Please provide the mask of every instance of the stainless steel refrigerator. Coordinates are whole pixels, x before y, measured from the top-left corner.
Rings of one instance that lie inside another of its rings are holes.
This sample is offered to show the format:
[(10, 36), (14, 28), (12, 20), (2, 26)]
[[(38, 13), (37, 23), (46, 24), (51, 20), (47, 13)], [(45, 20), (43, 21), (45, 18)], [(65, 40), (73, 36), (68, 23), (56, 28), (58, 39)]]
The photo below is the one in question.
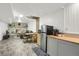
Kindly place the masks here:
[(53, 26), (46, 25), (42, 25), (41, 28), (41, 41), (40, 39), (41, 43), (40, 41), (40, 47), (43, 51), (47, 53), (47, 35), (52, 35), (53, 33)]

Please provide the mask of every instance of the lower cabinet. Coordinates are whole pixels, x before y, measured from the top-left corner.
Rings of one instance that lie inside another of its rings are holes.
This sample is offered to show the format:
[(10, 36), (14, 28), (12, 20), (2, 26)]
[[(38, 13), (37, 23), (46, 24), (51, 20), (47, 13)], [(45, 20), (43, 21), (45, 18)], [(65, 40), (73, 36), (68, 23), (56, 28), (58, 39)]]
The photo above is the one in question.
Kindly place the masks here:
[(77, 44), (73, 43), (60, 40), (58, 40), (58, 55), (61, 56), (79, 56), (79, 44)]
[(51, 56), (79, 56), (79, 44), (74, 43), (65, 41), (52, 38), (48, 38), (47, 45), (47, 53)]
[(57, 40), (56, 39), (48, 38), (47, 45), (47, 54), (49, 54), (51, 56), (56, 56), (57, 54)]

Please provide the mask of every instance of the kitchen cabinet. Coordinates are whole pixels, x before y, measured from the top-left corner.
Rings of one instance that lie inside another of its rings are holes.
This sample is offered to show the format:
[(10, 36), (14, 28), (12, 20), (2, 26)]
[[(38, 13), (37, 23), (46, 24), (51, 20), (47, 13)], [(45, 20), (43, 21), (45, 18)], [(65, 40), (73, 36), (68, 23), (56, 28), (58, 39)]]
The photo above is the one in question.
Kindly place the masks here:
[(59, 38), (48, 37), (47, 46), (47, 53), (51, 56), (79, 56), (79, 44), (77, 43), (70, 42), (65, 40), (57, 39)]
[(58, 41), (58, 55), (61, 56), (79, 56), (79, 44), (74, 43), (65, 41), (59, 40)]
[(53, 38), (48, 37), (47, 44), (47, 54), (49, 54), (51, 56), (56, 56), (57, 54), (57, 40)]

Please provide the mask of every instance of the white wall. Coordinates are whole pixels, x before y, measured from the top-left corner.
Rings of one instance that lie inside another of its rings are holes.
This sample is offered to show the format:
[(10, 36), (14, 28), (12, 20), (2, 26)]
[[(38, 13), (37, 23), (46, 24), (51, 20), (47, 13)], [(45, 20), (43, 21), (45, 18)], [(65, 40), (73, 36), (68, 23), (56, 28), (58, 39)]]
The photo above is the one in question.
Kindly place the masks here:
[(79, 4), (70, 4), (70, 5), (65, 7), (64, 10), (64, 23), (65, 27), (64, 25), (64, 31), (67, 33), (72, 33), (79, 34)]
[(11, 6), (9, 3), (0, 3), (0, 20), (4, 21), (5, 22), (9, 23), (10, 19), (14, 19), (13, 16), (13, 14)]
[(13, 21), (14, 17), (13, 19), (13, 14), (11, 6), (9, 3), (0, 3), (0, 40), (2, 40), (2, 36), (4, 35), (7, 28), (7, 23), (9, 23), (12, 18)]
[(46, 24), (46, 25), (50, 25), (54, 26), (54, 27), (59, 29), (61, 31), (65, 30), (64, 29), (64, 9), (60, 9), (58, 10), (54, 13), (52, 13), (44, 17), (41, 17), (40, 20), (40, 28), (41, 26), (41, 25)]
[(36, 20), (29, 22), (28, 25), (28, 30), (30, 30), (34, 32), (36, 32)]
[(67, 5), (63, 8), (60, 9), (55, 12), (48, 15), (44, 17), (41, 17), (40, 20), (40, 26), (43, 24), (52, 25), (59, 29), (61, 30), (59, 31), (62, 31), (66, 33), (68, 33), (79, 34), (79, 4), (71, 4)]
[(5, 34), (7, 29), (8, 29), (8, 27), (7, 23), (5, 23), (1, 21), (0, 22), (0, 39), (1, 41), (4, 34)]

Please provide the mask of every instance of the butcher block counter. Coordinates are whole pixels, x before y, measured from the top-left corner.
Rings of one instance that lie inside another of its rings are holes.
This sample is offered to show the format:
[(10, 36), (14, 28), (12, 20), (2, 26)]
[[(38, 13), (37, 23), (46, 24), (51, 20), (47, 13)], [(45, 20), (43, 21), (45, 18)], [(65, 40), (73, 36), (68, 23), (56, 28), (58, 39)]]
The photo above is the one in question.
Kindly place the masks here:
[[(66, 36), (63, 34), (64, 35), (60, 36), (48, 35), (48, 37), (55, 38), (61, 40), (67, 41), (75, 43), (79, 43), (79, 37), (72, 37)], [(61, 35), (60, 33), (59, 35)]]

